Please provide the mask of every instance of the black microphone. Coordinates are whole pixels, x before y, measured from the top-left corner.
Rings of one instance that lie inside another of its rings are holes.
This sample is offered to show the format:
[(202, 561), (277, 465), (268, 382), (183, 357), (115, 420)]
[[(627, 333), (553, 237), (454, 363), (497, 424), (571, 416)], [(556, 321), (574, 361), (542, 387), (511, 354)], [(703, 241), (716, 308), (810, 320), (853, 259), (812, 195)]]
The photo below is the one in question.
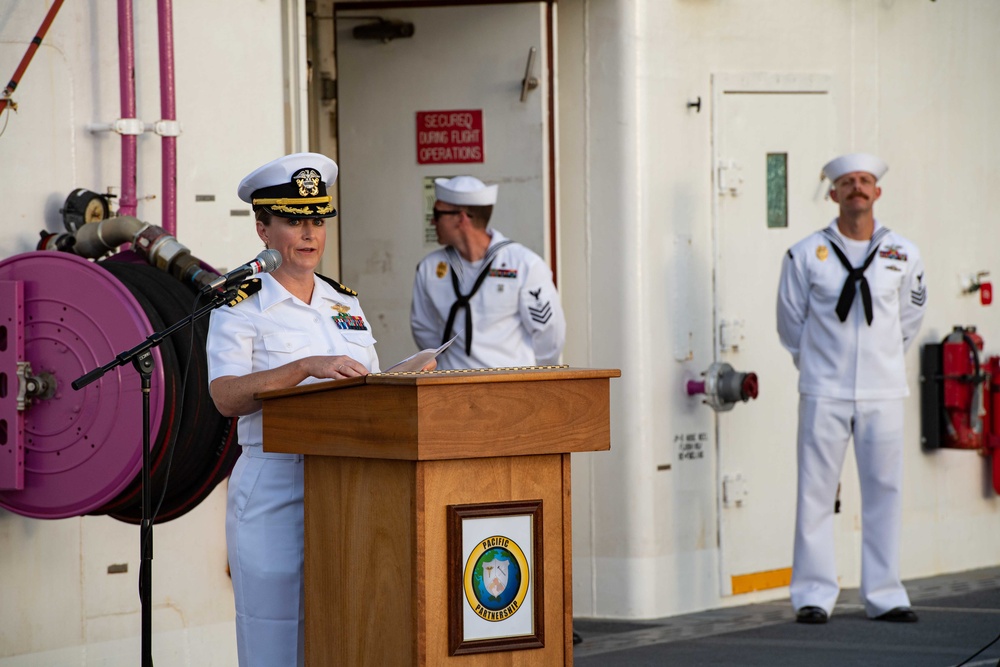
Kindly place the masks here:
[(234, 284), (256, 273), (268, 273), (279, 267), (283, 261), (281, 255), (276, 249), (265, 249), (252, 261), (216, 278), (201, 289), (203, 295), (219, 289), (228, 289)]

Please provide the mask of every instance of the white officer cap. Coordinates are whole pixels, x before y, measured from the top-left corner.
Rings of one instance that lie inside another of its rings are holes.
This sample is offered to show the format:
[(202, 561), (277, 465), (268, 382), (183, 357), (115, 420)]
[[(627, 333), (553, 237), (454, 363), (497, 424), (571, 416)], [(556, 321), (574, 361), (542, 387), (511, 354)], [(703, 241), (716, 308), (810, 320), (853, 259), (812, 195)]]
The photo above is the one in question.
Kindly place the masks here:
[(479, 206), (494, 205), (497, 199), (498, 185), (487, 186), (480, 180), (470, 176), (457, 176), (451, 179), (439, 178), (435, 179), (435, 195), (437, 200), (457, 206)]
[(837, 179), (846, 174), (856, 172), (864, 172), (872, 174), (878, 182), (888, 170), (888, 165), (878, 157), (867, 153), (853, 153), (840, 156), (827, 163), (822, 170), (822, 175), (829, 179), (831, 183), (835, 183)]
[(327, 192), (327, 186), (335, 183), (338, 173), (338, 167), (334, 161), (322, 154), (306, 152), (287, 155), (269, 162), (250, 173), (241, 182), (238, 188), (239, 199), (256, 206), (262, 206), (277, 216), (288, 218), (326, 218), (338, 215)]

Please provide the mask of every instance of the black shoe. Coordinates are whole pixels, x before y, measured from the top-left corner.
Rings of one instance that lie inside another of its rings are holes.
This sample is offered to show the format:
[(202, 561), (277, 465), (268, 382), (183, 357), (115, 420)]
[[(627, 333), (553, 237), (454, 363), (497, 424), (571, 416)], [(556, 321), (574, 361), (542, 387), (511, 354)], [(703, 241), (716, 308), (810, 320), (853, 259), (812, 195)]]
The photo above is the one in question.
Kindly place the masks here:
[(583, 640), (582, 636), (575, 632), (573, 632), (573, 644), (575, 645), (581, 643)]
[(918, 622), (918, 615), (910, 607), (897, 607), (873, 618), (873, 620), (892, 622), (909, 623)]
[(796, 622), (808, 624), (823, 624), (827, 623), (829, 617), (826, 611), (819, 607), (813, 606), (805, 606), (797, 610), (796, 618)]

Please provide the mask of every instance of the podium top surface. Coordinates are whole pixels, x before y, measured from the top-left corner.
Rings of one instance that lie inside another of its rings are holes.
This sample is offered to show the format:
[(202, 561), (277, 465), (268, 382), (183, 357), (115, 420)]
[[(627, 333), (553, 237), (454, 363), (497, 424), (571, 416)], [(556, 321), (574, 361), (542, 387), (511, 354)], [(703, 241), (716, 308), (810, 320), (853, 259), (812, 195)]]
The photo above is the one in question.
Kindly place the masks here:
[(546, 367), (531, 367), (429, 371), (398, 373), (379, 373), (358, 377), (316, 382), (283, 389), (259, 393), (254, 398), (262, 400), (287, 397), (364, 385), (387, 385), (426, 386), (504, 382), (519, 382), (616, 378), (621, 376), (620, 369), (605, 369), (571, 368), (567, 366), (550, 366)]
[(610, 449), (609, 379), (622, 375), (618, 369), (573, 369), (566, 367), (532, 367), (528, 368), (381, 374), (301, 385), (290, 389), (261, 393), (265, 451), (318, 455), (422, 461), (598, 451)]

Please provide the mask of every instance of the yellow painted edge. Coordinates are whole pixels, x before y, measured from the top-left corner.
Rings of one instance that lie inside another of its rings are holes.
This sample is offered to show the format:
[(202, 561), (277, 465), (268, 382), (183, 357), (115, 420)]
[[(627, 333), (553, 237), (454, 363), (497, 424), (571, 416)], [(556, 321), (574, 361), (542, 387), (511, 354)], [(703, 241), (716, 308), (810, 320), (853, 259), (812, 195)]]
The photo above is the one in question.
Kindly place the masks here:
[(792, 568), (785, 568), (742, 575), (732, 576), (732, 595), (741, 594), (759, 590), (763, 590), (784, 587), (790, 584)]

